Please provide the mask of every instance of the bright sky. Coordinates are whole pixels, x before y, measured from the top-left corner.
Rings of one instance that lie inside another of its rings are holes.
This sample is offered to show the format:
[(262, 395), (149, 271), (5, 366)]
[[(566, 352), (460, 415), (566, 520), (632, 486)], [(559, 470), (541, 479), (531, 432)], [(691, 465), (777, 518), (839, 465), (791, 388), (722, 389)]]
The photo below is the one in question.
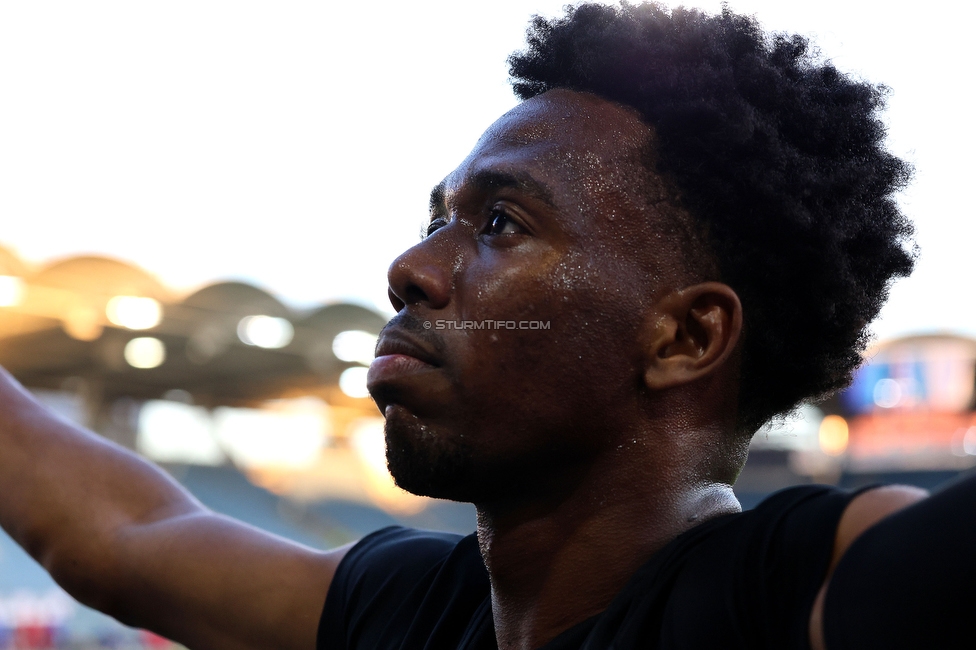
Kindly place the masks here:
[[(565, 0), (426, 0), (370, 3), (214, 1), (10, 1), (0, 6), (0, 241), (34, 264), (81, 253), (101, 253), (130, 260), (157, 274), (167, 284), (185, 290), (219, 279), (243, 279), (265, 287), (298, 307), (344, 298), (387, 308), (385, 270), (394, 257), (417, 240), (430, 189), (463, 158), (486, 126), (516, 102), (506, 81), (506, 55), (523, 44), (524, 28), (532, 13), (556, 14)], [(969, 159), (976, 143), (970, 118), (973, 53), (969, 46), (974, 4), (955, 2), (902, 3), (828, 0), (800, 3), (769, 0), (731, 0), (733, 10), (757, 14), (767, 28), (810, 34), (839, 68), (890, 86), (890, 149), (914, 162), (918, 177), (902, 204), (916, 222), (922, 255), (915, 276), (898, 284), (875, 332), (881, 337), (920, 331), (946, 330), (976, 334), (976, 303), (969, 288), (975, 237)], [(691, 2), (715, 12), (719, 2)]]

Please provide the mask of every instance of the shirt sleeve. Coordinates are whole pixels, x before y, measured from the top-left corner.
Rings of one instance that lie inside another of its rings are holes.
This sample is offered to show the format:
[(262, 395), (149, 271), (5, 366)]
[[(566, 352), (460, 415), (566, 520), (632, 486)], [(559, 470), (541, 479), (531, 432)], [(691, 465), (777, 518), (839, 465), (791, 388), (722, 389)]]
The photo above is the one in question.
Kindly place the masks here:
[(414, 618), (418, 607), (441, 565), (462, 538), (458, 535), (415, 530), (393, 525), (370, 534), (357, 543), (340, 562), (328, 593), (319, 626), (316, 647), (320, 650), (356, 650), (377, 647), (381, 638), (396, 637), (399, 627), (405, 632)]
[(824, 606), (824, 631), (827, 650), (870, 650), (876, 648), (888, 650), (931, 648), (947, 649), (976, 647), (976, 633), (971, 623), (976, 607), (976, 478), (972, 476), (886, 518), (863, 533), (846, 552), (831, 577)]

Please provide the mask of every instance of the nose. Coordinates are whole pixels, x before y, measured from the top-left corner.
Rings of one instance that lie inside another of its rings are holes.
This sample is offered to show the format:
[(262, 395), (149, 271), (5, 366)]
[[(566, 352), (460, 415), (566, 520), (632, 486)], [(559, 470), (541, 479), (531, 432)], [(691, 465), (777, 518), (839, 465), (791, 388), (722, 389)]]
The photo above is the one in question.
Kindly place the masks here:
[(452, 279), (449, 269), (449, 258), (432, 237), (407, 250), (392, 263), (388, 272), (389, 287), (388, 292), (392, 305), (397, 312), (410, 305), (423, 305), (431, 309), (441, 309), (450, 302)]

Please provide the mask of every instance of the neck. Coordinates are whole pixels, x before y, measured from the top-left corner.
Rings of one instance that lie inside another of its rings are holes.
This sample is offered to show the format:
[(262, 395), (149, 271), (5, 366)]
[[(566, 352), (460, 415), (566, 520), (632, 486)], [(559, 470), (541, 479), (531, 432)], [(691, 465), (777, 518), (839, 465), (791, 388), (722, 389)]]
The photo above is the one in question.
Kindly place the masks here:
[(667, 467), (657, 466), (635, 447), (647, 448), (643, 441), (636, 440), (588, 467), (584, 478), (556, 488), (551, 481), (543, 490), (514, 504), (478, 505), (478, 535), (482, 553), (491, 577), (493, 614), (499, 650), (535, 650), (572, 626), (604, 610), (637, 569), (667, 543), (686, 530), (714, 516), (741, 510), (730, 485), (694, 477), (693, 471), (682, 477), (675, 468), (691, 466), (677, 449), (674, 454), (655, 452), (654, 458), (668, 458)]

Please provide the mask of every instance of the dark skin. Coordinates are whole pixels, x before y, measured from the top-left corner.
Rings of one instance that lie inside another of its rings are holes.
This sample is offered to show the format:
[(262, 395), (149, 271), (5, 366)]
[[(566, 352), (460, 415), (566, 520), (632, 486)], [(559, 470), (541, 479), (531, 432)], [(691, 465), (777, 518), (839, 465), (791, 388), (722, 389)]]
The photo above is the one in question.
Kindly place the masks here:
[[(708, 281), (679, 289), (679, 281), (692, 276), (682, 268), (678, 249), (646, 246), (649, 222), (664, 219), (668, 204), (643, 202), (626, 175), (617, 182), (611, 170), (636, 159), (650, 131), (628, 111), (584, 94), (554, 93), (527, 103), (496, 123), (467, 159), (436, 191), (428, 239), (399, 258), (390, 270), (391, 298), (398, 310), (420, 320), (538, 319), (551, 324), (548, 331), (447, 330), (440, 332), (438, 366), (388, 375), (371, 372), (371, 389), (385, 415), (391, 441), (433, 436), (437, 446), (450, 446), (464, 433), (463, 459), (470, 481), (446, 486), (435, 495), (474, 501), (479, 511), (479, 541), (492, 578), (496, 635), (501, 647), (538, 647), (572, 624), (601, 611), (636, 568), (665, 543), (690, 526), (718, 514), (739, 511), (728, 478), (723, 483), (702, 450), (720, 438), (734, 416), (733, 358), (741, 329), (741, 310), (736, 295), (725, 285)], [(653, 274), (664, 280), (655, 287), (644, 279)], [(580, 182), (591, 176), (610, 180), (604, 183)], [(396, 319), (386, 335), (400, 336)], [(506, 175), (524, 182), (500, 183)]]
[[(412, 340), (431, 364), (371, 372), (370, 388), (386, 418), (390, 447), (405, 439), (411, 452), (429, 462), (433, 446), (465, 467), (464, 478), (450, 485), (427, 485), (432, 495), (473, 501), (479, 509), (479, 542), (492, 579), (492, 601), (498, 647), (530, 649), (541, 646), (572, 625), (602, 611), (640, 565), (676, 535), (711, 517), (740, 510), (730, 486), (742, 451), (727, 443), (734, 425), (738, 348), (742, 333), (742, 309), (734, 290), (685, 267), (683, 252), (661, 236), (674, 205), (663, 181), (640, 180), (639, 151), (654, 135), (631, 110), (586, 94), (553, 90), (518, 107), (495, 123), (460, 167), (434, 190), (429, 238), (397, 259), (390, 270), (391, 300), (405, 322), (535, 318), (552, 323), (549, 331), (446, 330), (420, 337), (395, 319), (385, 334), (390, 341)], [(852, 510), (864, 522), (923, 497), (917, 490), (895, 488), (866, 493)], [(840, 541), (844, 549), (863, 528), (847, 518)], [(377, 355), (411, 353), (409, 347), (381, 341)]]
[[(501, 648), (535, 648), (604, 608), (638, 566), (677, 534), (709, 518), (740, 509), (730, 487), (742, 458), (741, 445), (732, 444), (743, 312), (735, 292), (699, 268), (690, 268), (667, 225), (677, 209), (665, 182), (641, 170), (639, 153), (654, 135), (631, 110), (579, 92), (552, 91), (522, 104), (492, 126), (461, 166), (434, 193), (431, 235), (396, 260), (390, 270), (391, 299), (399, 313), (381, 339), (369, 383), (387, 419), (391, 465), (399, 482), (415, 491), (471, 501), (478, 505), (480, 545), (491, 576), (496, 635)], [(318, 618), (332, 577), (347, 548), (321, 553), (276, 538), (208, 511), (155, 466), (51, 415), (0, 370), (0, 522), (72, 595), (131, 624), (146, 627), (197, 649), (313, 648)], [(867, 491), (851, 504), (838, 527), (834, 564), (858, 535), (887, 514), (925, 496), (907, 487)], [(422, 321), (480, 321), (484, 319), (548, 322), (548, 330), (422, 329)], [(822, 591), (810, 619), (813, 648), (821, 648)]]

